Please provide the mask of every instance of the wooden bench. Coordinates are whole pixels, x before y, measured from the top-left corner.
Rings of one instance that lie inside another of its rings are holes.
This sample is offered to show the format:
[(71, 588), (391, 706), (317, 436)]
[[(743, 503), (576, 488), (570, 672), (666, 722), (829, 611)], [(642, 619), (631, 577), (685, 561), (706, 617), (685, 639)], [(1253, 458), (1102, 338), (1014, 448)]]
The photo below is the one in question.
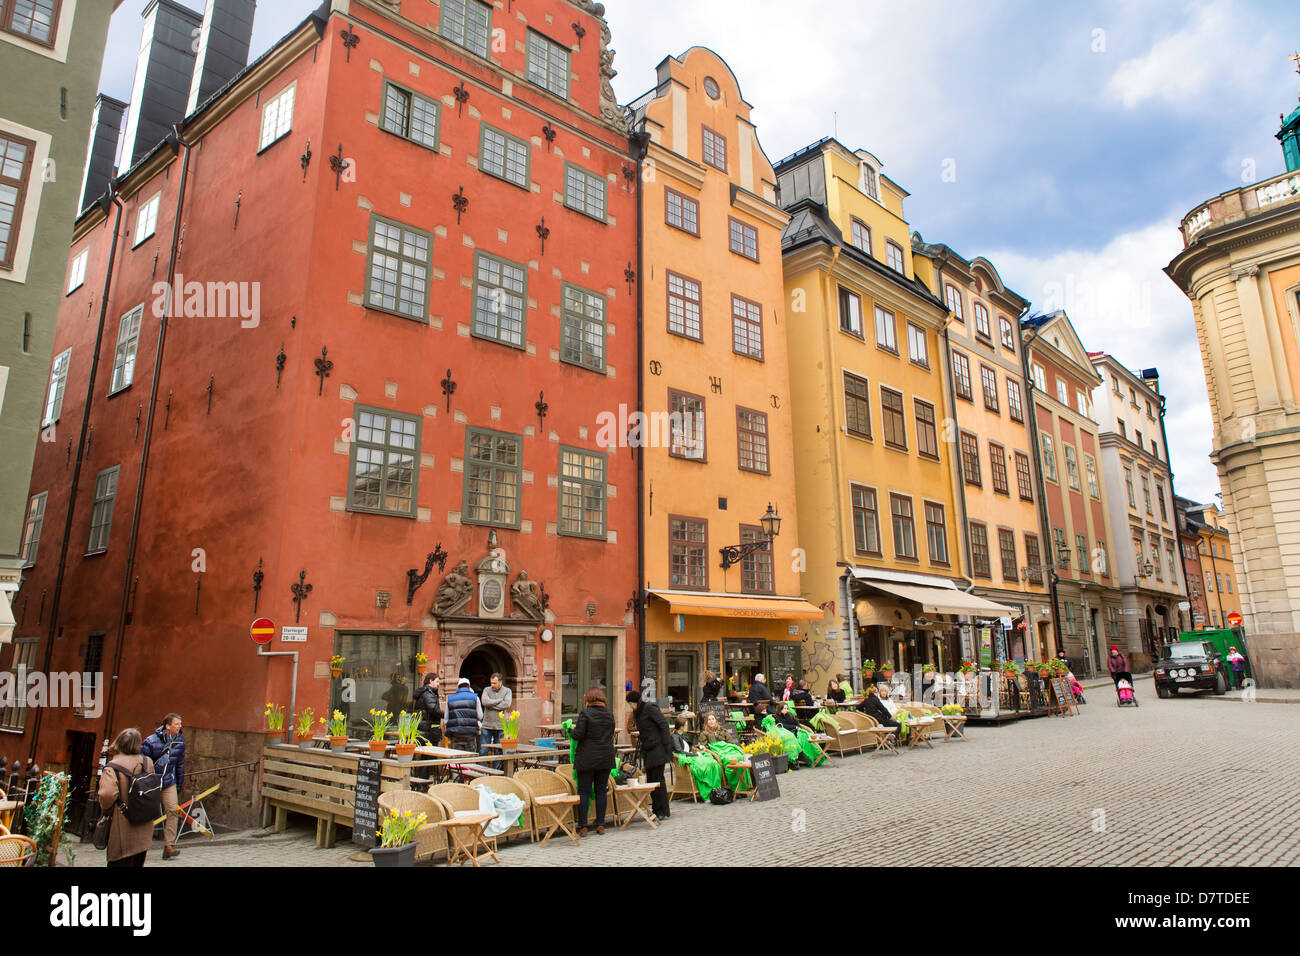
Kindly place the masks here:
[[(262, 763), (261, 795), (263, 799), (262, 824), (269, 826), (273, 815), (275, 832), (282, 832), (288, 827), (288, 813), (298, 813), (316, 818), (316, 845), (330, 848), (336, 844), (338, 825), (352, 827), (358, 756), (317, 749), (302, 749), (285, 745), (272, 745), (265, 748)], [(383, 759), (380, 792), (409, 790), (410, 765)]]

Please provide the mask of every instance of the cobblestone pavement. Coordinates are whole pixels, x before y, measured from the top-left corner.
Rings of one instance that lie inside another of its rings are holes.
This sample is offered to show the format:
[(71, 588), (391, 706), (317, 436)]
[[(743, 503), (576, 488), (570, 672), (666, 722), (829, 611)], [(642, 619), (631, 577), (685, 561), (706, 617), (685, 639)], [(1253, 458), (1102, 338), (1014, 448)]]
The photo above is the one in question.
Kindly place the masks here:
[[(525, 843), (502, 848), (502, 865), (879, 864), (906, 865), (1294, 865), (1300, 862), (1300, 840), (1293, 823), (1300, 791), (1300, 745), (1293, 706), (1259, 703), (1224, 709), (1204, 695), (1157, 701), (1150, 680), (1138, 681), (1139, 708), (1118, 708), (1109, 683), (1090, 688), (1080, 716), (1048, 717), (968, 730), (969, 742), (946, 742), (898, 756), (851, 756), (830, 767), (783, 775), (780, 800), (723, 807), (674, 800), (672, 818), (655, 832), (642, 822), (584, 840), (580, 848), (561, 836), (543, 848)], [(150, 852), (149, 866), (367, 866), (347, 860), (353, 848), (316, 849), (306, 829), (258, 838), (247, 832), (206, 844), (187, 838), (181, 857), (163, 865), (160, 850)], [(103, 856), (87, 846), (80, 849), (78, 865), (102, 865)]]

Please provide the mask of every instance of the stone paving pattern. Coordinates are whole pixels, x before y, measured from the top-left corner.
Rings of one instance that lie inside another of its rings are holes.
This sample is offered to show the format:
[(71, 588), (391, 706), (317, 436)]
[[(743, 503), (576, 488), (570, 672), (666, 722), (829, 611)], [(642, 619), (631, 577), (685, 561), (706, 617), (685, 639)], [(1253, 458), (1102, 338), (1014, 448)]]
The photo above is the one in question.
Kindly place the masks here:
[[(1149, 680), (1138, 680), (1139, 708), (1118, 708), (1111, 685), (1090, 687), (1080, 716), (1048, 717), (968, 730), (969, 743), (947, 741), (898, 756), (850, 756), (830, 767), (785, 774), (777, 801), (720, 807), (674, 800), (671, 820), (654, 832), (643, 822), (583, 840), (579, 848), (560, 835), (544, 848), (524, 842), (502, 847), (502, 865), (974, 865), (1012, 864), (1109, 866), (1180, 865), (1276, 866), (1300, 863), (1300, 839), (1293, 823), (1300, 808), (1300, 744), (1295, 707), (1256, 702), (1225, 709), (1204, 694), (1159, 701)], [(148, 866), (370, 866), (347, 859), (356, 849), (343, 843), (328, 851), (314, 847), (308, 828), (281, 834), (237, 833), (208, 841), (188, 836), (178, 859), (162, 863), (160, 846), (149, 853)], [(79, 848), (77, 866), (103, 865), (103, 856), (88, 845)]]

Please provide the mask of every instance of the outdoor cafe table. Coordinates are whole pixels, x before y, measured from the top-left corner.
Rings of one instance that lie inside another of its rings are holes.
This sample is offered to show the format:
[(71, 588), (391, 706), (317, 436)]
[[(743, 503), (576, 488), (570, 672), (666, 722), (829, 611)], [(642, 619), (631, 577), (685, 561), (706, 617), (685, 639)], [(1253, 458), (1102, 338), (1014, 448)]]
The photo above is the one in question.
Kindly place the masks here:
[(964, 741), (968, 740), (967, 739), (961, 729), (967, 721), (967, 717), (963, 714), (953, 715), (946, 714), (941, 716), (945, 726), (945, 739), (958, 739)]
[(490, 855), (499, 865), (500, 861), (493, 848), (492, 843), (483, 838), (483, 828), (490, 821), (497, 818), (498, 813), (461, 813), (447, 820), (437, 821), (435, 825), (445, 829), (451, 838), (453, 848), (447, 859), (448, 867), (454, 862), (463, 863), (468, 860), (477, 868), (483, 855)]
[(533, 803), (535, 808), (540, 808), (547, 819), (538, 825), (549, 827), (540, 841), (540, 846), (545, 846), (557, 829), (562, 829), (576, 845), (580, 845), (580, 839), (572, 823), (573, 809), (581, 799), (575, 794), (560, 794), (534, 797)]

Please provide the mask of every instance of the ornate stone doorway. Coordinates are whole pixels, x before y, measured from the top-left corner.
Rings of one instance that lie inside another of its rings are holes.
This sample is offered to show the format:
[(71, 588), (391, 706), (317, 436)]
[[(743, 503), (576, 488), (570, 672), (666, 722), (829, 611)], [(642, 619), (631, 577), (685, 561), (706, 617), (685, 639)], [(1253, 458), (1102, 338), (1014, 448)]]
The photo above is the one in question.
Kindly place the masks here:
[(461, 663), (458, 676), (469, 679), (475, 692), (480, 694), (488, 684), (493, 673), (501, 673), (504, 684), (514, 690), (518, 687), (517, 675), (513, 658), (505, 648), (486, 642), (470, 652)]

